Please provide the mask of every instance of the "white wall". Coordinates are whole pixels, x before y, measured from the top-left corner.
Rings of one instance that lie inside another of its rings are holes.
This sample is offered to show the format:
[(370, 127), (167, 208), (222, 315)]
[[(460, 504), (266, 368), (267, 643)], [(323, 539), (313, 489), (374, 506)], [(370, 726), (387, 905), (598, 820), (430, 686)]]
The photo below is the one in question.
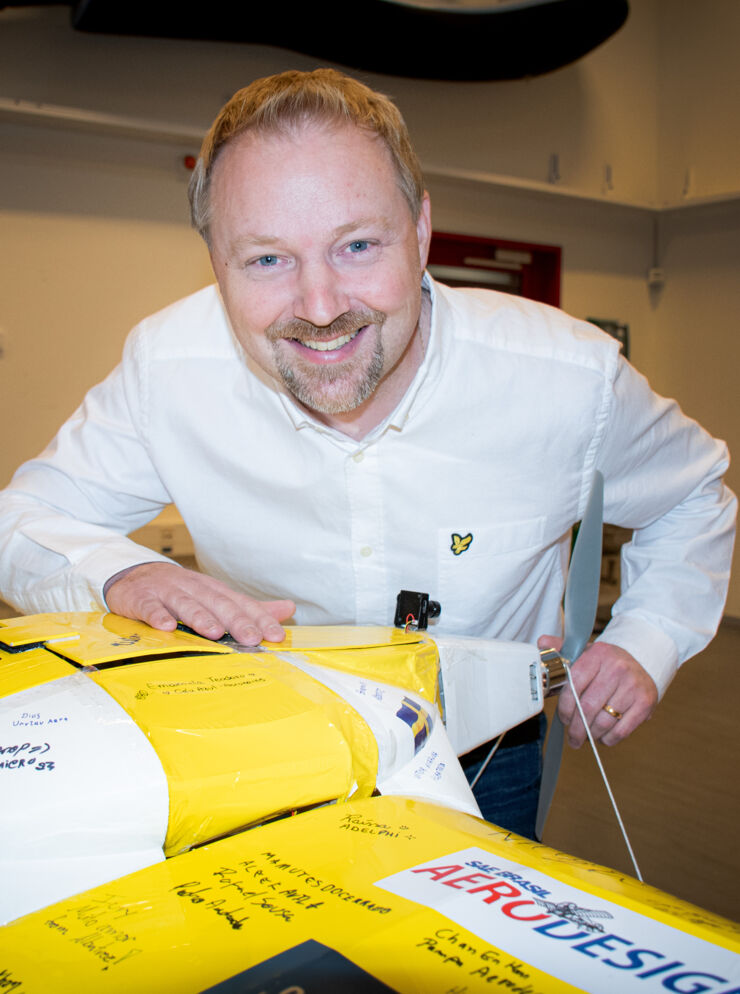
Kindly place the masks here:
[(690, 192), (696, 195), (737, 193), (740, 188), (740, 62), (738, 55), (740, 43), (740, 4), (735, 0), (712, 0), (698, 4), (659, 0), (658, 63), (658, 109), (660, 154), (659, 182), (663, 200), (675, 201), (682, 195), (687, 169), (691, 171)]
[(175, 167), (175, 153), (171, 148), (67, 132), (0, 124), (0, 283), (0, 325), (5, 341), (5, 356), (0, 362), (0, 413), (4, 430), (0, 475), (3, 483), (18, 463), (47, 443), (60, 423), (77, 406), (87, 388), (107, 374), (119, 358), (124, 337), (136, 320), (212, 280), (207, 251), (187, 226), (184, 168), (181, 174)]
[[(187, 225), (183, 155), (196, 151), (192, 143), (170, 144), (26, 124), (0, 115), (0, 328), (6, 351), (0, 362), (0, 415), (5, 429), (0, 461), (0, 482), (44, 444), (84, 394), (115, 362), (127, 330), (138, 318), (211, 280), (206, 251)], [(611, 165), (614, 187), (606, 198), (652, 205), (679, 198), (690, 165), (696, 194), (740, 190), (738, 106), (740, 6), (732, 0), (705, 0), (700, 13), (668, 0), (633, 0), (630, 20), (614, 38), (577, 64), (536, 79), (505, 83), (453, 84), (364, 75), (364, 79), (398, 99), (425, 165), (478, 170), (545, 182), (550, 154), (559, 154), (562, 185), (595, 197), (604, 194), (604, 165)], [(694, 209), (662, 217), (658, 239), (667, 281), (661, 294), (650, 293), (644, 276), (653, 259), (653, 219), (648, 211), (435, 177), (430, 180), (436, 228), (563, 245), (563, 307), (580, 316), (612, 317), (631, 324), (633, 359), (662, 392), (678, 397), (685, 409), (740, 450), (740, 419), (731, 378), (737, 363), (738, 210), (727, 207)], [(260, 75), (290, 67), (313, 68), (314, 59), (267, 47), (82, 35), (70, 30), (66, 8), (0, 10), (0, 96), (147, 118), (204, 130), (215, 112), (233, 90)], [(740, 616), (740, 584), (735, 584), (729, 610)]]

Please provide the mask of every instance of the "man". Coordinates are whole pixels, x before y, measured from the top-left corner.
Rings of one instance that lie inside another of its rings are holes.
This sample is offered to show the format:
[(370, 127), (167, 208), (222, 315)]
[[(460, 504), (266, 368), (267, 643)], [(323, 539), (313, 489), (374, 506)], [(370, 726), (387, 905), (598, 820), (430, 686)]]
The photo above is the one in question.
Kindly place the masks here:
[[(606, 633), (575, 663), (574, 675), (593, 734), (607, 744), (616, 744), (650, 715), (680, 661), (702, 648), (718, 624), (726, 589), (735, 501), (721, 483), (727, 451), (650, 388), (619, 356), (614, 341), (550, 308), (487, 291), (452, 291), (424, 277), (431, 230), (429, 199), (404, 124), (392, 102), (333, 70), (260, 79), (231, 98), (207, 135), (191, 186), (192, 221), (208, 243), (217, 283), (142, 323), (128, 341), (122, 365), (93, 392), (41, 457), (21, 468), (3, 499), (2, 574), (5, 596), (24, 610), (103, 607), (169, 630), (180, 620), (211, 639), (228, 631), (243, 644), (283, 638), (282, 622), (387, 622), (398, 588), (431, 589), (442, 604), (441, 630), (550, 643), (557, 637), (570, 530), (582, 513), (594, 468), (605, 473), (607, 519), (637, 530), (625, 562), (625, 590)], [(508, 793), (507, 808), (485, 807), (488, 818), (531, 835), (539, 771), (538, 732), (524, 731), (493, 765), (493, 795)], [(121, 537), (174, 500), (191, 532), (204, 575), (184, 570)], [(558, 705), (575, 746), (586, 734), (567, 691)], [(528, 798), (508, 769), (530, 765)]]

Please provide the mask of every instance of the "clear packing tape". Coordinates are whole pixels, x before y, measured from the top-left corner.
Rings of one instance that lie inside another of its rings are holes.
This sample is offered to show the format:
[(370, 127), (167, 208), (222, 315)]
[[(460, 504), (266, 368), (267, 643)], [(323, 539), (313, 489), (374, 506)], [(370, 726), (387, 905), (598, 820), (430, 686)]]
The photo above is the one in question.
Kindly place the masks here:
[(507, 991), (511, 994), (633, 994), (733, 994), (740, 986), (740, 928), (612, 871), (597, 868), (444, 807), (397, 797), (374, 797), (306, 812), (199, 848), (47, 908), (0, 929), (0, 988), (20, 994), (151, 991), (167, 994), (195, 992), (306, 992), (437, 994)]
[(314, 805), (370, 796), (374, 790), (432, 798), (476, 815), (477, 808), (444, 732), (437, 708), (437, 654), (434, 645), (418, 636), (387, 628), (291, 629), (285, 643), (246, 653), (186, 632), (162, 633), (115, 615), (79, 614), (29, 616), (0, 623), (0, 870), (4, 884), (0, 898), (1, 923), (73, 893), (244, 828)]

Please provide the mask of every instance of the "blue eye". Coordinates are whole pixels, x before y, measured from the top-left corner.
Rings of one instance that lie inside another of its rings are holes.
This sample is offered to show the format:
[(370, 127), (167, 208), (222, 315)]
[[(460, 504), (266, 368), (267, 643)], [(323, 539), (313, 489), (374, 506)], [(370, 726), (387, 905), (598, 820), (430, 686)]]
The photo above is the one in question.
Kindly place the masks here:
[(366, 251), (369, 245), (368, 241), (364, 240), (356, 240), (349, 244), (349, 248), (350, 252), (355, 253)]
[(258, 264), (263, 267), (271, 267), (276, 265), (278, 260), (276, 256), (272, 255), (264, 255), (257, 260)]

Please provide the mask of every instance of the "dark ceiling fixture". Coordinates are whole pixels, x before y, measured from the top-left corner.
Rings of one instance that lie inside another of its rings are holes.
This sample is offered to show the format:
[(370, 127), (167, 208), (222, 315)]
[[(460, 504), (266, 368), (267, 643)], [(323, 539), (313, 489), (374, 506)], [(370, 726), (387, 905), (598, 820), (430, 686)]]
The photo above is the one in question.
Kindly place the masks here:
[[(281, 47), (360, 70), (414, 78), (459, 81), (507, 80), (540, 75), (574, 62), (608, 39), (624, 24), (629, 12), (628, 0), (370, 0), (283, 0), (279, 3), (260, 2), (236, 3), (231, 0), (207, 0), (186, 4), (178, 0), (81, 0), (65, 3), (71, 7), (72, 27), (83, 32), (268, 45)], [(0, 6), (34, 6), (17, 0)]]

